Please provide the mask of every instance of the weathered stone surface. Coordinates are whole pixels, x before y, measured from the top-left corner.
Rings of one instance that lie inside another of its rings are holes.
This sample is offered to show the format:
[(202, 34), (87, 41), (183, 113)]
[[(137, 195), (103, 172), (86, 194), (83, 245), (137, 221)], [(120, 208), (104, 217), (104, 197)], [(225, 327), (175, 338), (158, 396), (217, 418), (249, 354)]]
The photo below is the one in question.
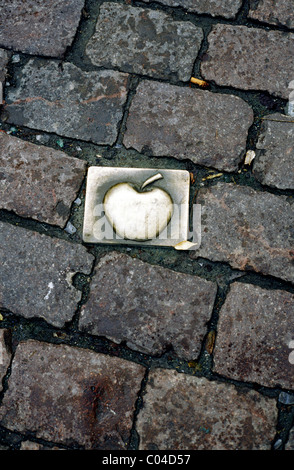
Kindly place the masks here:
[(0, 136), (0, 207), (14, 212), (23, 217), (30, 217), (37, 220), (64, 227), (69, 216), (71, 206), (82, 183), (86, 168), (86, 162), (68, 156), (64, 153), (43, 146), (39, 146), (5, 134), (1, 131)]
[(285, 446), (285, 450), (291, 451), (292, 450), (293, 452), (294, 448), (294, 428), (292, 428), (289, 435), (289, 438)]
[(257, 383), (269, 387), (279, 386), (288, 389), (294, 389), (294, 364), (290, 364), (289, 357), (291, 350), (288, 345), (294, 338), (294, 295), (288, 292), (280, 290), (267, 290), (253, 285), (241, 283), (235, 283), (231, 285), (229, 293), (221, 310), (218, 325), (218, 331), (214, 354), (214, 370), (218, 373), (231, 379)]
[(274, 400), (269, 399), (251, 390), (234, 388), (234, 386), (215, 382), (211, 382), (203, 378), (198, 378), (177, 373), (176, 371), (158, 369), (151, 372), (144, 397), (144, 405), (138, 416), (137, 423), (137, 428), (140, 438), (140, 450), (270, 450), (271, 442), (274, 438), (277, 413)]
[(5, 223), (0, 222), (0, 257), (1, 261), (0, 280), (0, 307), (27, 318), (36, 317), (45, 319), (48, 323), (61, 327), (72, 318), (82, 294), (72, 284), (72, 277), (78, 272), (89, 274), (92, 268), (93, 258), (83, 246), (47, 236)]
[(10, 450), (8, 446), (4, 446), (0, 444), (0, 451), (3, 451)]
[(145, 370), (142, 366), (120, 359), (65, 345), (56, 345), (34, 341), (29, 341), (18, 345), (12, 365), (12, 371), (9, 380), (9, 387), (5, 395), (0, 412), (1, 424), (11, 430), (21, 432), (33, 431), (36, 437), (68, 445), (77, 444), (87, 449), (103, 449), (107, 450), (126, 449), (131, 430), (135, 404)]
[(190, 79), (195, 61), (203, 38), (202, 29), (195, 26), (191, 22), (174, 21), (172, 17), (162, 12), (158, 11), (111, 3), (105, 3), (101, 7), (96, 29), (86, 48), (86, 52), (93, 64), (109, 68), (117, 67), (126, 72), (141, 74), (159, 78), (167, 78), (172, 75), (180, 80), (186, 81)]
[(11, 360), (10, 339), (10, 334), (9, 330), (5, 329), (0, 329), (0, 390), (1, 392), (3, 388), (2, 385), (2, 380), (6, 373)]
[[(222, 0), (208, 0), (204, 2), (203, 0), (159, 0), (159, 2), (165, 5), (173, 7), (181, 7), (193, 12), (200, 14), (209, 14), (213, 16), (222, 16), (228, 18), (235, 18), (239, 10), (242, 5), (242, 0), (226, 0), (225, 2)], [(146, 3), (151, 3), (152, 0), (142, 0)]]
[(249, 17), (253, 19), (268, 23), (270, 24), (287, 26), (289, 28), (294, 28), (294, 15), (293, 4), (291, 0), (259, 0), (257, 3), (256, 0), (251, 0), (250, 3)]
[(64, 450), (64, 448), (62, 448), (55, 446), (51, 447), (35, 442), (27, 440), (26, 440), (22, 442), (20, 448), (21, 451), (39, 451), (46, 450), (44, 451), (57, 450)]
[(294, 189), (294, 127), (293, 118), (280, 114), (273, 114), (265, 117), (263, 121), (262, 130), (257, 143), (257, 156), (254, 162), (253, 171), (256, 178), (263, 184), (283, 189)]
[(49, 61), (44, 63), (32, 58), (24, 67), (17, 87), (8, 89), (5, 109), (8, 122), (70, 137), (102, 144), (113, 144), (117, 136), (117, 128), (122, 116), (122, 109), (127, 97), (127, 83), (128, 75), (114, 71), (104, 71), (84, 72), (72, 64), (66, 63), (60, 68), (57, 62)]
[(244, 270), (251, 270), (289, 281), (294, 283), (294, 262), (293, 237), (294, 215), (293, 208), (285, 196), (278, 196), (265, 192), (256, 191), (249, 187), (220, 183), (212, 187), (200, 189), (196, 202), (202, 205), (202, 237), (200, 249), (190, 253), (193, 258), (200, 256), (215, 261), (228, 262), (232, 267)]
[(219, 25), (213, 27), (208, 37), (209, 47), (205, 59), (201, 65), (201, 71), (204, 78), (209, 81), (213, 81), (222, 86), (228, 86), (248, 90), (265, 90), (274, 95), (287, 99), (289, 95), (288, 86), (294, 75), (293, 49), (294, 45), (294, 34), (275, 31), (267, 31), (256, 28), (248, 28), (244, 26)]
[[(6, 76), (6, 67), (8, 62), (11, 55), (11, 53), (3, 49), (0, 49), (0, 87), (2, 82), (2, 85), (4, 81)], [(1, 100), (1, 95), (0, 98)]]
[(54, 57), (62, 57), (68, 46), (70, 46), (74, 38), (80, 19), (82, 9), (84, 5), (84, 0), (64, 0), (61, 2), (58, 0), (48, 0), (45, 2), (38, 0), (27, 0), (24, 2), (21, 0), (0, 0), (0, 46), (30, 54)]
[(163, 353), (166, 348), (171, 345), (179, 356), (188, 359), (196, 359), (201, 349), (201, 343), (207, 330), (206, 324), (211, 316), (217, 289), (215, 284), (195, 276), (179, 273), (160, 267), (151, 265), (123, 254), (112, 253), (103, 257), (96, 268), (96, 272), (91, 284), (91, 289), (88, 301), (82, 310), (79, 327), (84, 331), (101, 336), (105, 336), (116, 342), (126, 341), (128, 346), (139, 351), (156, 355)]
[(127, 121), (127, 128), (124, 138), (124, 145), (128, 148), (132, 147), (139, 151), (145, 151), (152, 155), (159, 156), (171, 156), (181, 159), (190, 159), (195, 163), (228, 171), (238, 170), (238, 165), (244, 156), (248, 131), (253, 121), (253, 113), (251, 108), (241, 99), (235, 96), (222, 94), (216, 94), (206, 91), (160, 83), (145, 81), (138, 86), (136, 95), (133, 99)]

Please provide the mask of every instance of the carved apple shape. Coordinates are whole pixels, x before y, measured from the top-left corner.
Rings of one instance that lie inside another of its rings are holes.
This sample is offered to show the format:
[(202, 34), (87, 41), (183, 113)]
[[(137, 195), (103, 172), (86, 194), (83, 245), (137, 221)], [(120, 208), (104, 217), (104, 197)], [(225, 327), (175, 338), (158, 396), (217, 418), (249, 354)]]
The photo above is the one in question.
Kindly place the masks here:
[(137, 241), (143, 241), (155, 238), (160, 234), (170, 221), (173, 213), (173, 202), (170, 195), (163, 189), (156, 187), (150, 188), (150, 185), (157, 180), (163, 178), (162, 174), (158, 173), (145, 181), (139, 189), (130, 182), (119, 183), (111, 187), (106, 193), (104, 199), (104, 207), (105, 215), (115, 231), (121, 238)]

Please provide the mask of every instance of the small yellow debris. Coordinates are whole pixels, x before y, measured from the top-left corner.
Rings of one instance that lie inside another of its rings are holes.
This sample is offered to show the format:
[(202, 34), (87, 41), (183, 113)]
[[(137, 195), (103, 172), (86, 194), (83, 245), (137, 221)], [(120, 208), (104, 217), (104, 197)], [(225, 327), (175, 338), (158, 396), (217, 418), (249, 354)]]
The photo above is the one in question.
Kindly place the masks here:
[(188, 362), (188, 364), (189, 368), (194, 369), (194, 373), (197, 372), (201, 372), (202, 368), (201, 364), (198, 364), (198, 363), (194, 361), (192, 361)]
[(245, 157), (244, 164), (246, 165), (250, 165), (251, 163), (254, 159), (256, 155), (254, 151), (252, 150), (248, 150)]
[(211, 175), (210, 175), (204, 178), (202, 178), (202, 181), (204, 181), (212, 179), (217, 178), (223, 175), (223, 173), (219, 173)]
[(66, 337), (66, 333), (62, 332), (54, 332), (53, 335), (53, 337), (64, 339)]
[(1, 313), (0, 314), (0, 321), (3, 321), (4, 319)]
[(193, 173), (191, 171), (190, 173), (190, 180), (191, 184), (194, 184), (195, 182), (195, 178)]
[(209, 87), (209, 83), (203, 80), (193, 77), (191, 77), (190, 82), (199, 86), (203, 88), (205, 88)]
[(215, 342), (216, 334), (214, 330), (213, 330), (208, 333), (208, 334), (205, 347), (206, 351), (211, 355), (213, 351)]

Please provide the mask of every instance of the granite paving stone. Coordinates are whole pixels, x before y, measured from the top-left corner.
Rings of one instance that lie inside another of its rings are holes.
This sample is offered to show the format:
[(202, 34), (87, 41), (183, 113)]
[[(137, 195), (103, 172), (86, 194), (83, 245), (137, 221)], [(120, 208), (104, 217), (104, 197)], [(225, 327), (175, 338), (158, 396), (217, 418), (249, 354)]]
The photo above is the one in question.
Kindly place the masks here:
[(130, 108), (123, 144), (128, 148), (134, 148), (140, 152), (144, 152), (156, 156), (170, 156), (180, 159), (188, 159), (198, 164), (227, 171), (236, 171), (245, 153), (248, 130), (253, 122), (253, 112), (250, 106), (240, 98), (232, 95), (212, 93), (208, 91), (194, 89), (156, 82), (143, 81), (138, 87)]
[(64, 450), (63, 448), (54, 446), (52, 447), (47, 446), (39, 443), (27, 440), (22, 442), (19, 450), (24, 451), (40, 451), (44, 450), (47, 451), (54, 450), (52, 451), (60, 450)]
[(292, 428), (289, 435), (289, 438), (285, 446), (285, 450), (289, 451), (293, 451), (294, 449), (294, 428)]
[(202, 216), (201, 223), (202, 240), (200, 248), (190, 253), (192, 258), (202, 257), (214, 261), (228, 262), (232, 267), (242, 270), (254, 271), (266, 275), (270, 275), (294, 283), (294, 262), (293, 237), (294, 215), (293, 207), (288, 201), (286, 196), (278, 196), (267, 192), (257, 191), (247, 186), (238, 186), (232, 183), (219, 183), (209, 188), (201, 188), (195, 201), (201, 205)]
[[(3, 87), (6, 76), (7, 70), (7, 65), (9, 60), (11, 56), (11, 54), (10, 52), (0, 48), (0, 85), (1, 87), (1, 83)], [(1, 100), (1, 95), (0, 98)]]
[(144, 399), (144, 405), (138, 416), (136, 429), (140, 437), (140, 450), (270, 450), (275, 433), (275, 426), (277, 419), (277, 411), (274, 400), (265, 397), (252, 390), (236, 388), (232, 385), (208, 381), (207, 379), (180, 374), (173, 370), (165, 370), (157, 369), (150, 372)]
[(86, 169), (86, 163), (76, 158), (67, 156), (64, 152), (55, 150), (28, 142), (1, 132), (0, 137), (0, 207), (14, 212), (23, 217), (29, 217), (47, 223), (64, 227), (69, 216), (71, 206), (76, 197), (83, 180)]
[(56, 57), (62, 57), (68, 48), (72, 43), (79, 24), (82, 9), (84, 5), (84, 0), (64, 0), (61, 2), (58, 0), (48, 0), (45, 2), (38, 0), (0, 0), (0, 46), (29, 54)]
[(129, 440), (137, 396), (145, 370), (142, 366), (117, 358), (65, 345), (57, 345), (30, 340), (19, 344), (13, 360), (9, 386), (0, 409), (1, 424), (11, 430), (23, 433), (34, 432), (35, 437), (61, 444), (82, 446), (87, 450), (125, 450)]
[(291, 0), (259, 0), (257, 3), (256, 0), (251, 0), (250, 3), (249, 18), (263, 22), (275, 25), (281, 26), (285, 26), (289, 28), (294, 28), (294, 15), (293, 4)]
[(207, 331), (207, 324), (211, 316), (217, 289), (216, 284), (196, 276), (176, 272), (169, 269), (151, 265), (126, 255), (113, 252), (103, 257), (96, 267), (95, 272), (91, 285), (89, 298), (87, 302), (82, 308), (79, 327), (82, 331), (99, 336), (104, 336), (116, 342), (125, 341), (129, 347), (142, 352), (157, 355), (162, 354), (168, 347), (172, 346), (178, 356), (187, 359), (197, 359), (201, 349), (201, 344)]
[(293, 117), (289, 117), (278, 113), (266, 116), (263, 120), (262, 129), (256, 146), (258, 150), (257, 155), (254, 161), (253, 170), (254, 175), (262, 184), (281, 189), (294, 189), (294, 124)]
[(212, 81), (221, 86), (229, 86), (245, 90), (263, 90), (288, 100), (289, 94), (288, 86), (294, 75), (293, 49), (294, 45), (294, 34), (277, 31), (267, 31), (263, 29), (229, 25), (219, 24), (214, 26), (208, 37), (209, 48), (201, 65), (201, 72), (205, 80)]
[(86, 248), (81, 245), (37, 233), (21, 227), (0, 222), (0, 257), (1, 261), (0, 280), (0, 309), (6, 309), (15, 314), (28, 318), (36, 317), (45, 319), (48, 323), (60, 327), (64, 326), (65, 322), (71, 321), (82, 295), (81, 291), (77, 290), (72, 283), (73, 276), (79, 272), (86, 274), (91, 272), (94, 257), (87, 252)]
[(12, 354), (10, 346), (10, 330), (6, 329), (0, 329), (0, 392), (3, 390), (2, 381), (7, 372), (7, 370), (11, 360)]
[(270, 290), (248, 284), (235, 282), (231, 285), (229, 293), (219, 315), (218, 330), (214, 353), (214, 371), (223, 376), (242, 381), (257, 383), (264, 386), (271, 387), (279, 386), (290, 390), (294, 390), (294, 366), (289, 359), (290, 352), (289, 345), (294, 338), (294, 295), (286, 291), (280, 290)]
[[(159, 3), (163, 3), (161, 4), (172, 7), (181, 7), (188, 10), (190, 12), (194, 12), (200, 14), (208, 14), (214, 16), (221, 16), (227, 18), (235, 18), (239, 10), (242, 5), (242, 0), (226, 0), (225, 2), (222, 0), (209, 0), (205, 1), (201, 0), (159, 0)], [(151, 3), (153, 0), (142, 0), (146, 3)]]
[(194, 63), (201, 45), (203, 34), (202, 29), (187, 21), (176, 21), (170, 16), (163, 12), (144, 8), (139, 8), (121, 4), (105, 3), (101, 7), (96, 29), (86, 48), (86, 54), (95, 65), (109, 68), (116, 67), (126, 72), (146, 75), (157, 78), (166, 78), (172, 75), (178, 80), (186, 81), (190, 79)]
[(67, 137), (89, 141), (99, 144), (113, 144), (117, 137), (119, 123), (122, 117), (124, 104), (126, 100), (128, 75), (120, 72), (105, 70), (85, 72), (70, 63), (63, 63), (61, 68), (57, 62), (49, 60), (45, 62), (32, 58), (23, 68), (18, 85), (14, 88), (9, 86), (5, 109), (5, 119), (10, 123), (54, 133)]

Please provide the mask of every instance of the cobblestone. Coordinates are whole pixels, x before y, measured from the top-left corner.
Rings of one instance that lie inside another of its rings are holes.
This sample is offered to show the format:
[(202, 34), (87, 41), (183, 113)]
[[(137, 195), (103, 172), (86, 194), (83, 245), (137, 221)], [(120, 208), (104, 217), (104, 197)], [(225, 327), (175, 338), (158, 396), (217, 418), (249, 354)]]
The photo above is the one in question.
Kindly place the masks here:
[(62, 57), (68, 46), (70, 46), (74, 38), (81, 16), (81, 11), (84, 5), (84, 0), (65, 0), (61, 3), (57, 0), (47, 0), (45, 4), (38, 0), (27, 0), (25, 3), (21, 0), (1, 0), (0, 5), (0, 46), (31, 54), (35, 54), (53, 57)]
[(9, 310), (15, 314), (28, 318), (37, 317), (45, 319), (48, 323), (61, 327), (68, 321), (72, 319), (82, 294), (72, 284), (72, 278), (78, 272), (89, 274), (92, 268), (93, 256), (89, 254), (83, 246), (47, 236), (5, 223), (0, 222), (0, 256), (2, 263), (0, 274), (0, 308)]
[[(7, 65), (11, 55), (11, 53), (3, 49), (0, 49), (0, 86), (4, 84), (5, 79), (7, 71)], [(2, 97), (3, 96), (0, 96), (0, 100)]]
[(8, 135), (2, 132), (0, 136), (0, 207), (14, 212), (23, 217), (29, 217), (41, 221), (64, 227), (69, 216), (71, 206), (76, 197), (83, 180), (86, 169), (86, 163), (68, 156), (64, 152), (56, 151), (46, 147), (36, 145)]
[(8, 367), (9, 366), (12, 354), (11, 355), (10, 338), (10, 331), (7, 329), (1, 329), (0, 332), (0, 393), (3, 389), (2, 384), (2, 380), (4, 377), (7, 371)]
[[(267, 31), (256, 28), (250, 28), (243, 26), (215, 25), (208, 37), (209, 47), (201, 66), (201, 71), (205, 80), (213, 81), (222, 86), (229, 86), (246, 90), (264, 90), (276, 96), (288, 99), (289, 95), (288, 86), (294, 75), (294, 64), (292, 58), (294, 43), (294, 34), (275, 31)], [(246, 55), (242, 54), (242, 50), (246, 51)]]
[(21, 443), (20, 450), (25, 451), (39, 451), (46, 450), (44, 451), (55, 450), (62, 450), (61, 448), (57, 447), (56, 446), (52, 447), (45, 446), (39, 443), (31, 441), (26, 440)]
[(272, 430), (277, 418), (277, 411), (274, 400), (266, 398), (251, 390), (237, 390), (234, 386), (209, 381), (205, 379), (179, 374), (175, 371), (159, 370), (151, 371), (144, 400), (144, 406), (139, 414), (137, 422), (137, 429), (141, 439), (140, 450), (208, 450), (212, 449), (219, 450), (270, 450), (270, 445), (274, 436)]
[(256, 191), (249, 187), (220, 183), (212, 187), (200, 189), (197, 198), (197, 203), (202, 205), (202, 241), (199, 249), (191, 253), (191, 257), (203, 257), (215, 261), (228, 262), (232, 267), (242, 270), (252, 270), (266, 275), (270, 275), (294, 283), (294, 258), (292, 232), (294, 217), (293, 209), (285, 196), (278, 196), (265, 192)]
[(136, 350), (158, 355), (163, 353), (168, 346), (172, 346), (178, 355), (186, 359), (196, 359), (200, 351), (202, 341), (206, 333), (206, 325), (211, 316), (217, 289), (216, 284), (197, 277), (176, 272), (156, 266), (151, 266), (141, 261), (125, 255), (113, 253), (102, 258), (96, 268), (96, 272), (91, 285), (91, 291), (88, 301), (81, 311), (80, 328), (88, 333), (107, 337), (117, 342), (125, 341), (128, 346)]
[(263, 184), (282, 189), (294, 189), (294, 126), (293, 118), (280, 114), (273, 114), (265, 117), (263, 121), (263, 127), (257, 143), (258, 155), (254, 162), (254, 176)]
[[(240, 98), (230, 95), (219, 95), (206, 91), (180, 87), (162, 83), (146, 81), (140, 84), (131, 106), (127, 123), (127, 128), (124, 138), (124, 145), (128, 148), (134, 148), (140, 152), (146, 150), (150, 155), (161, 156), (171, 156), (181, 159), (190, 159), (195, 163), (228, 171), (236, 170), (244, 155), (248, 130), (253, 122), (253, 113), (249, 106)], [(142, 109), (146, 110), (143, 114)]]
[(0, 412), (1, 423), (9, 429), (23, 433), (33, 431), (36, 437), (66, 444), (76, 444), (87, 449), (99, 449), (124, 450), (129, 439), (136, 400), (144, 374), (144, 368), (140, 365), (129, 363), (119, 358), (109, 357), (89, 351), (63, 345), (55, 345), (30, 340), (18, 346), (13, 361), (8, 392), (5, 396)]
[(285, 447), (285, 450), (289, 451), (294, 450), (294, 429), (293, 427), (290, 433), (288, 441)]
[(294, 316), (294, 295), (282, 290), (269, 290), (243, 283), (233, 283), (225, 303), (221, 310), (214, 354), (214, 370), (219, 374), (236, 380), (257, 383), (270, 387), (275, 387), (279, 386), (290, 390), (294, 390), (294, 369), (289, 360), (290, 351), (289, 346), (294, 334), (293, 324)]
[[(186, 9), (191, 12), (194, 12), (200, 14), (208, 14), (214, 16), (222, 16), (226, 18), (235, 18), (242, 4), (242, 0), (227, 0), (225, 3), (221, 0), (209, 0), (204, 2), (200, 0), (159, 0), (162, 4), (173, 7), (181, 7)], [(142, 0), (146, 3), (151, 3), (152, 0)]]
[(86, 52), (93, 64), (109, 68), (118, 67), (125, 72), (141, 74), (157, 78), (164, 78), (172, 74), (176, 79), (186, 81), (190, 79), (194, 63), (198, 53), (203, 37), (202, 29), (195, 26), (191, 22), (175, 21), (163, 12), (110, 3), (106, 3), (101, 7), (95, 33), (87, 45)]
[(8, 89), (5, 109), (7, 121), (14, 124), (55, 133), (60, 135), (102, 144), (113, 144), (117, 137), (119, 123), (121, 119), (127, 94), (127, 83), (128, 75), (113, 71), (106, 71), (85, 72), (70, 63), (64, 63), (61, 69), (56, 62), (50, 61), (41, 64), (38, 60), (32, 59), (24, 66), (18, 87)]
[(290, 28), (294, 28), (294, 15), (293, 6), (290, 1), (284, 0), (261, 0), (256, 4), (255, 0), (251, 1), (251, 7), (249, 11), (249, 17), (253, 19), (261, 21), (267, 23), (280, 26), (282, 25)]

